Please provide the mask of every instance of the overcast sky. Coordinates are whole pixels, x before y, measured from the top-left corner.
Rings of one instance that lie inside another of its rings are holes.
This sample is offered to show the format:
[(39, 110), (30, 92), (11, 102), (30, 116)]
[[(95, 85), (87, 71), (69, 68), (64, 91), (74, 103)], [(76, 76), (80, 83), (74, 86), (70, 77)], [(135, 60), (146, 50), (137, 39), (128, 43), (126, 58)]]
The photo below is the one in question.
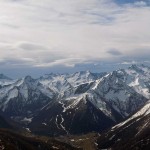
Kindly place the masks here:
[(0, 0), (0, 72), (1, 72), (13, 77), (18, 77), (30, 74), (34, 76), (38, 76), (46, 73), (55, 72), (74, 72), (80, 70), (90, 70), (94, 72), (108, 71), (118, 67), (135, 63), (145, 63), (150, 64), (150, 6), (149, 8), (150, 0), (74, 0)]

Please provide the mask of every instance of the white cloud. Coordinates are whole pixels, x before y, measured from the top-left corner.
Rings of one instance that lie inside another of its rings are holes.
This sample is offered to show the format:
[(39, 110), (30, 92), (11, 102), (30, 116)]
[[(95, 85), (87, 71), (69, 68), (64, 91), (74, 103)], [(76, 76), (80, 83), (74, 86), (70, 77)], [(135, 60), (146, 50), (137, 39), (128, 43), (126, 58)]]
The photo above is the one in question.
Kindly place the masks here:
[[(0, 34), (1, 32), (0, 41), (0, 60), (7, 61), (12, 60), (20, 60), (22, 61), (21, 65), (36, 67), (50, 67), (56, 65), (74, 66), (79, 63), (94, 62), (104, 60), (117, 60), (116, 55), (120, 61), (124, 57), (144, 57), (150, 55), (150, 34), (149, 30), (150, 24), (150, 7), (148, 7), (144, 1), (133, 3), (135, 4), (118, 5), (111, 0), (37, 0), (0, 0)], [(17, 61), (13, 64), (17, 65)], [(111, 51), (111, 53), (107, 53)]]

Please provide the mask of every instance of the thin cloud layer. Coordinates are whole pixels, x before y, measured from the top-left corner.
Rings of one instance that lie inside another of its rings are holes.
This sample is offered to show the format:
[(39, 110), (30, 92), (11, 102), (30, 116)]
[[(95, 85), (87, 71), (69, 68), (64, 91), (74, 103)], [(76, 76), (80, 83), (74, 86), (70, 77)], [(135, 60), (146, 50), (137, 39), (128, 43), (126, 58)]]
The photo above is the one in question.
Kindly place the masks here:
[(150, 55), (150, 34), (149, 30), (150, 24), (150, 6), (149, 8), (150, 0), (144, 0), (143, 1), (135, 0), (131, 1), (123, 0), (57, 0), (0, 0), (0, 49), (1, 53), (0, 58), (0, 67), (3, 68), (5, 67), (9, 69), (12, 67), (21, 68), (52, 68), (55, 66), (59, 68), (63, 66), (66, 67), (66, 71), (79, 65), (82, 64), (86, 70), (85, 64), (95, 64), (98, 62), (106, 62), (110, 61), (112, 62), (116, 61), (122, 63), (133, 59), (143, 61), (148, 60)]

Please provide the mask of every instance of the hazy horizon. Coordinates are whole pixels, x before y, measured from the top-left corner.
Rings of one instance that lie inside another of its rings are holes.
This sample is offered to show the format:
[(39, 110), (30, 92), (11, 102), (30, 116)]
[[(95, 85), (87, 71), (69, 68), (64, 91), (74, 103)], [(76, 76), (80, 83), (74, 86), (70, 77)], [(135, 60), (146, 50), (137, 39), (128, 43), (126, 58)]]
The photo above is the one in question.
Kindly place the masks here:
[(12, 79), (16, 79), (21, 78), (28, 76), (30, 76), (35, 79), (36, 79), (42, 76), (50, 74), (72, 74), (77, 72), (86, 71), (84, 72), (89, 71), (92, 73), (105, 73), (105, 72), (109, 73), (116, 70), (121, 69), (126, 69), (131, 66), (134, 65), (144, 65), (148, 67), (150, 67), (150, 64), (138, 63), (135, 63), (131, 64), (107, 64), (103, 65), (103, 69), (101, 63), (101, 68), (90, 69), (88, 68), (89, 69), (84, 68), (84, 70), (77, 70), (73, 69), (69, 71), (61, 71), (60, 69), (55, 71), (51, 70), (53, 71), (47, 70), (49, 71), (43, 70), (42, 69), (40, 73), (40, 70), (36, 70), (38, 71), (38, 73), (34, 72), (33, 74), (33, 70), (29, 71), (28, 73), (26, 72), (22, 72), (19, 74), (15, 73), (18, 71), (11, 71), (10, 69), (10, 73), (8, 72), (0, 72), (0, 74), (2, 74)]

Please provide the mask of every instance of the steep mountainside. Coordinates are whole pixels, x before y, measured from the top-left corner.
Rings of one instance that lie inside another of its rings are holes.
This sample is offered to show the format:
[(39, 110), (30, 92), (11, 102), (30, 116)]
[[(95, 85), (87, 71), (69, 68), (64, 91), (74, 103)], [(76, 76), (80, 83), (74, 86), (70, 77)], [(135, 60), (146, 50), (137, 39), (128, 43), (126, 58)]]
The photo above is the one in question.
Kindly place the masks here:
[[(29, 125), (30, 130), (35, 133), (47, 135), (54, 136), (62, 134), (82, 134), (93, 131), (102, 131), (107, 128), (115, 124), (115, 121), (110, 118), (97, 108), (89, 101), (84, 98), (85, 99), (80, 99), (75, 105), (75, 101), (73, 99), (75, 107), (74, 105), (73, 107), (71, 100), (67, 103), (67, 101), (65, 104), (60, 101), (57, 103), (50, 104), (41, 111), (36, 117), (32, 119), (32, 121)], [(118, 120), (122, 117), (114, 111), (115, 112), (113, 112)], [(71, 102), (71, 105), (67, 104)], [(67, 105), (67, 107), (64, 106)]]
[(107, 132), (106, 133), (101, 135), (98, 140), (97, 142), (98, 144), (98, 148), (101, 149), (111, 149), (109, 148), (116, 150), (132, 149), (139, 150), (148, 150), (150, 146), (150, 102), (147, 103), (147, 104), (136, 113), (132, 116), (123, 122), (113, 127)]

